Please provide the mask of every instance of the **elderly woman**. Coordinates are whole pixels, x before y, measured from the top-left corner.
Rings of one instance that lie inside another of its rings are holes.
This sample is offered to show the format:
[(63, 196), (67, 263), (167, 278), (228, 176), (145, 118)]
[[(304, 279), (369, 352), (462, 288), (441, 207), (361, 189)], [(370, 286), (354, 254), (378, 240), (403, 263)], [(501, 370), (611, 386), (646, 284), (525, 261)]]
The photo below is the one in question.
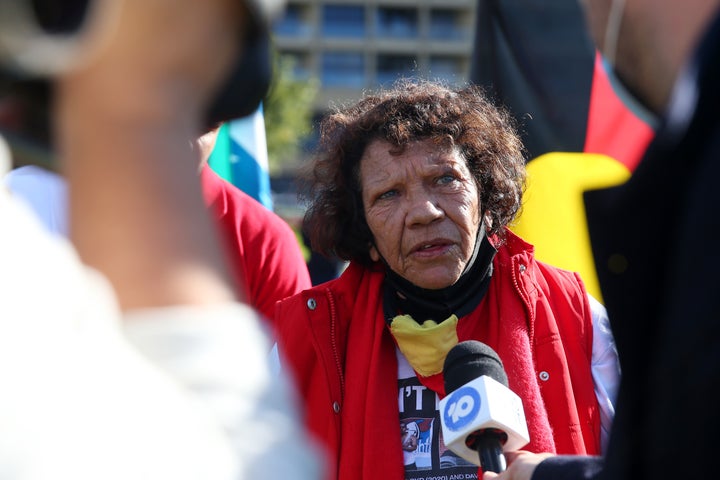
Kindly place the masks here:
[(391, 90), (367, 97), (355, 105), (330, 115), (322, 124), (320, 150), (309, 172), (309, 207), (305, 220), (314, 249), (350, 261), (341, 277), (279, 302), (276, 318), (279, 347), (284, 364), (294, 373), (305, 403), (307, 427), (329, 448), (333, 477), (342, 479), (475, 478), (479, 470), (445, 449), (436, 402), (445, 395), (441, 370), (447, 351), (459, 341), (477, 339), (497, 351), (504, 364), (511, 389), (522, 398), (531, 439), (528, 451), (596, 454), (601, 451), (601, 432), (612, 418), (612, 394), (617, 378), (617, 364), (609, 333), (599, 325), (606, 320), (603, 307), (588, 296), (579, 276), (534, 260), (532, 247), (507, 229), (520, 207), (525, 177), (523, 147), (508, 116), (490, 103), (476, 87), (454, 91), (436, 83), (402, 81)]

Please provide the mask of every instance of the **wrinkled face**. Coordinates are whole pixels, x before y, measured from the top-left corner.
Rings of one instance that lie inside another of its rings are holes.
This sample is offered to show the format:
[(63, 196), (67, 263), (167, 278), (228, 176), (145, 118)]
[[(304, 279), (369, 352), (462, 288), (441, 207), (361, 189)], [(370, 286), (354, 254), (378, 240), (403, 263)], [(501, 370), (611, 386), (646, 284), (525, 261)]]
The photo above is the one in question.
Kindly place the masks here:
[(468, 168), (465, 160), (456, 149), (426, 140), (411, 143), (401, 155), (391, 155), (392, 144), (382, 140), (376, 140), (368, 145), (360, 162), (360, 178), (364, 211), (376, 245), (370, 249), (371, 259), (378, 261), (381, 255), (394, 271), (417, 286), (428, 289), (438, 289), (452, 285), (458, 280), (473, 252), (481, 219), (478, 187)]

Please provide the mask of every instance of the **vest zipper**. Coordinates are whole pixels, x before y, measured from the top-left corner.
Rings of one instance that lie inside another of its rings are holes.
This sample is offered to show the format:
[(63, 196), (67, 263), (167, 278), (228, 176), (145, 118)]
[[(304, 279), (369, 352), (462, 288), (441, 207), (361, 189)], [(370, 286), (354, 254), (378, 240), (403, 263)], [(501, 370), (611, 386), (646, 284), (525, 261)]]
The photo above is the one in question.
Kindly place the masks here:
[(331, 318), (330, 332), (331, 336), (331, 346), (335, 363), (335, 364), (340, 381), (341, 388), (340, 397), (341, 402), (344, 402), (344, 377), (337, 342), (337, 328), (336, 307), (334, 297), (331, 290), (327, 287), (326, 292), (330, 308)]

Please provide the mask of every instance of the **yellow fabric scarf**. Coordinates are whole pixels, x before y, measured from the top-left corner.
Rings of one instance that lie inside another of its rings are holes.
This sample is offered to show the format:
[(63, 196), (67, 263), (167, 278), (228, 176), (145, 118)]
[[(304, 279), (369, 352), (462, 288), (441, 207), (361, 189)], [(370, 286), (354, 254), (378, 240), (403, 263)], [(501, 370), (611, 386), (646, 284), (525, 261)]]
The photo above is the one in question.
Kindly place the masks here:
[(417, 373), (426, 377), (442, 372), (445, 359), (450, 349), (458, 343), (457, 329), (458, 319), (454, 314), (439, 324), (432, 320), (427, 320), (420, 324), (409, 315), (401, 315), (394, 317), (390, 325), (390, 329), (400, 350)]

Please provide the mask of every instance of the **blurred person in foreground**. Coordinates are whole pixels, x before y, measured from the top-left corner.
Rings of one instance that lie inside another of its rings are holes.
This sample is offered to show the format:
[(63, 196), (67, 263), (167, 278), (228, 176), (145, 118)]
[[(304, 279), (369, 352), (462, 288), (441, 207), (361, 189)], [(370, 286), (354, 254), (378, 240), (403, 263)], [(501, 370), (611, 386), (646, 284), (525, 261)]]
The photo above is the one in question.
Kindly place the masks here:
[[(285, 378), (272, 376), (267, 357), (268, 339), (257, 314), (239, 298), (211, 220), (204, 205), (197, 176), (198, 155), (187, 140), (198, 137), (207, 119), (207, 108), (244, 46), (251, 15), (268, 5), (232, 1), (126, 0), (100, 4), (114, 7), (113, 29), (104, 31), (100, 49), (73, 68), (59, 73), (55, 80), (54, 141), (69, 185), (70, 231), (72, 244), (43, 230), (35, 217), (0, 189), (0, 387), (0, 477), (14, 480), (52, 478), (172, 478), (176, 479), (317, 478), (322, 468), (296, 417), (295, 397)], [(0, 136), (0, 169), (10, 169), (8, 149)]]
[(321, 124), (320, 149), (307, 171), (309, 207), (304, 221), (313, 249), (351, 262), (340, 277), (278, 303), (280, 359), (298, 379), (308, 427), (327, 446), (335, 466), (329, 477), (342, 479), (443, 477), (477, 478), (479, 469), (446, 449), (442, 440), (437, 403), (445, 394), (441, 369), (448, 351), (461, 340), (476, 339), (496, 349), (506, 368), (510, 388), (521, 397), (528, 421), (531, 450), (571, 453), (601, 453), (602, 433), (612, 422), (612, 396), (619, 372), (603, 307), (588, 295), (578, 275), (534, 260), (532, 247), (507, 229), (520, 207), (525, 178), (524, 150), (508, 115), (491, 104), (477, 87), (454, 90), (430, 81), (401, 81), (389, 90), (369, 95), (354, 105), (331, 114)]
[[(311, 277), (297, 239), (292, 229), (283, 219), (234, 185), (223, 179), (208, 165), (207, 161), (213, 149), (218, 130), (214, 128), (201, 136), (196, 143), (200, 159), (200, 182), (205, 203), (212, 212), (213, 218), (226, 248), (230, 269), (235, 276), (240, 295), (247, 299), (248, 303), (270, 321), (274, 319), (276, 302), (312, 286)], [(2, 179), (13, 195), (28, 204), (49, 231), (65, 237), (69, 235), (67, 228), (67, 186), (63, 176), (51, 170), (30, 163), (11, 170)], [(27, 129), (31, 127), (31, 122), (12, 132), (16, 137), (22, 135), (27, 143), (32, 141), (36, 151), (46, 150), (49, 157), (51, 145), (42, 145), (42, 138), (35, 138)], [(18, 119), (23, 117), (23, 110), (17, 104), (12, 109)], [(0, 117), (0, 131), (5, 126)]]
[(628, 183), (614, 188), (585, 193), (591, 239), (603, 296), (617, 343), (623, 375), (618, 394), (617, 412), (607, 453), (604, 458), (538, 456), (521, 451), (508, 455), (511, 465), (503, 475), (486, 474), (486, 479), (578, 479), (601, 478), (616, 480), (658, 479), (674, 474), (690, 478), (717, 478), (716, 455), (719, 448), (720, 415), (716, 400), (720, 392), (720, 314), (716, 305), (715, 273), (720, 267), (715, 235), (720, 229), (716, 182), (720, 175), (720, 89), (720, 2), (716, 0), (694, 0), (679, 2), (671, 0), (584, 0), (588, 23), (595, 41), (621, 81), (634, 96), (662, 119), (655, 138)]
[[(251, 18), (243, 35), (246, 44), (203, 117), (200, 138), (192, 137), (187, 140), (197, 149), (201, 187), (206, 205), (212, 210), (227, 256), (230, 271), (235, 277), (239, 295), (267, 318), (273, 319), (275, 302), (311, 286), (310, 276), (294, 232), (280, 217), (216, 174), (206, 163), (214, 147), (218, 128), (223, 122), (253, 114), (268, 90), (272, 75), (269, 33), (260, 16), (251, 11)], [(56, 159), (57, 152), (52, 143), (51, 107), (57, 94), (49, 78), (24, 75), (10, 68), (0, 68), (0, 128), (11, 148), (16, 166), (1, 179), (13, 193), (28, 203), (51, 231), (68, 236), (67, 188), (63, 177), (65, 168)], [(92, 14), (90, 7), (100, 5), (113, 12), (102, 0), (66, 0), (61, 4), (48, 0), (33, 0), (40, 7), (37, 13), (39, 23), (50, 31), (78, 31), (84, 9)], [(0, 19), (0, 27), (10, 31), (13, 25), (7, 25), (8, 7), (0, 6), (0, 13), (7, 18)], [(58, 173), (42, 167), (53, 167)]]

